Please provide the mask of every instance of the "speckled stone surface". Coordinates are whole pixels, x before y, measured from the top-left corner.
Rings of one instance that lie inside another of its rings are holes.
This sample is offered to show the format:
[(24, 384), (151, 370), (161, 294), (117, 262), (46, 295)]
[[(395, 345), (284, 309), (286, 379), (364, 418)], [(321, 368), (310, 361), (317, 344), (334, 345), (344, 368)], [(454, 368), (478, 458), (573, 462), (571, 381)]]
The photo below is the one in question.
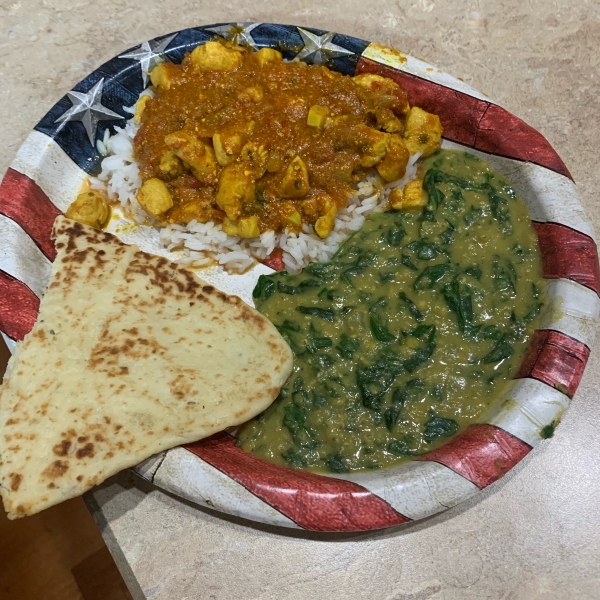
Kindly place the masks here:
[[(463, 504), (435, 517), (393, 530), (362, 535), (309, 534), (255, 525), (204, 510), (165, 494), (129, 474), (121, 474), (87, 496), (87, 502), (135, 598), (159, 600), (226, 599), (240, 597), (250, 600), (320, 599), (435, 600), (551, 600), (600, 598), (600, 449), (598, 392), (600, 383), (600, 352), (594, 348), (578, 393), (552, 440), (542, 443), (505, 478)], [(268, 0), (234, 2), (122, 0), (0, 0), (0, 173), (5, 171), (23, 139), (43, 114), (82, 77), (112, 56), (146, 39), (188, 26), (227, 21), (270, 21), (326, 28), (390, 45), (417, 56), (468, 82), (540, 130), (558, 150), (580, 187), (598, 233), (600, 229), (597, 157), (600, 128), (600, 82), (598, 76), (600, 25), (600, 2), (577, 0), (420, 0), (405, 2), (351, 0), (322, 2)]]

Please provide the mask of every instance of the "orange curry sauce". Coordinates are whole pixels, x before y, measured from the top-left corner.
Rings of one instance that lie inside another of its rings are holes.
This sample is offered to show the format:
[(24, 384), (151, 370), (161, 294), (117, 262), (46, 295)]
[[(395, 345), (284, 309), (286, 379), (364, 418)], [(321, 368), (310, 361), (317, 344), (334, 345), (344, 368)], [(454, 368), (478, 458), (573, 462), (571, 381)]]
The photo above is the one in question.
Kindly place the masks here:
[(403, 177), (409, 153), (402, 141), (404, 118), (410, 109), (405, 92), (393, 81), (375, 75), (345, 76), (322, 66), (310, 66), (300, 62), (284, 62), (277, 51), (266, 49), (255, 52), (224, 42), (210, 42), (186, 56), (181, 64), (163, 63), (151, 73), (156, 95), (137, 108), (141, 124), (134, 142), (134, 151), (144, 183), (156, 178), (165, 184), (173, 205), (161, 214), (159, 209), (153, 214), (159, 222), (187, 224), (190, 220), (223, 222), (233, 228), (247, 217), (254, 217), (260, 231), (300, 231), (303, 223), (315, 225), (319, 217), (330, 215), (347, 204), (348, 197), (354, 193), (352, 186), (365, 177), (366, 170), (375, 165), (387, 181)]

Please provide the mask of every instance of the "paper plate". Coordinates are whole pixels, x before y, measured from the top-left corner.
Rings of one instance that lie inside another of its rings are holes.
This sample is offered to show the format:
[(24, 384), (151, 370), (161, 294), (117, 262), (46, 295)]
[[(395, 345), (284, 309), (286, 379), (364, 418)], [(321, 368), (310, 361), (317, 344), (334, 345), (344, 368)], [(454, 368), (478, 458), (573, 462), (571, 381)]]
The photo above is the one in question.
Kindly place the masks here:
[[(160, 59), (178, 62), (197, 45), (221, 35), (253, 48), (276, 47), (287, 58), (325, 65), (346, 74), (377, 73), (394, 79), (407, 91), (410, 103), (440, 116), (444, 129), (444, 147), (465, 149), (484, 158), (508, 178), (530, 211), (539, 238), (547, 303), (520, 370), (492, 411), (445, 445), (424, 456), (397, 467), (369, 473), (332, 477), (291, 470), (261, 461), (235, 447), (235, 439), (226, 433), (152, 457), (135, 470), (154, 484), (204, 506), (263, 523), (322, 531), (356, 531), (384, 528), (429, 516), (459, 503), (499, 479), (554, 430), (579, 385), (594, 338), (600, 305), (600, 279), (594, 231), (568, 170), (556, 152), (540, 133), (461, 81), (417, 59), (381, 45), (331, 32), (293, 26), (259, 23), (227, 23), (188, 29), (149, 41), (118, 55), (82, 80), (45, 115), (24, 143), (0, 185), (0, 328), (10, 349), (32, 329), (56, 252), (49, 234), (55, 217), (68, 208), (88, 174), (95, 172), (101, 159), (94, 145), (108, 127), (123, 126), (129, 115), (122, 107), (131, 106), (148, 83), (147, 73)], [(242, 276), (230, 276), (216, 268), (203, 271), (201, 276), (227, 292), (237, 294), (250, 303), (255, 278), (271, 269), (261, 265)], [(152, 229), (128, 227), (116, 232), (121, 239), (156, 254), (169, 255)]]

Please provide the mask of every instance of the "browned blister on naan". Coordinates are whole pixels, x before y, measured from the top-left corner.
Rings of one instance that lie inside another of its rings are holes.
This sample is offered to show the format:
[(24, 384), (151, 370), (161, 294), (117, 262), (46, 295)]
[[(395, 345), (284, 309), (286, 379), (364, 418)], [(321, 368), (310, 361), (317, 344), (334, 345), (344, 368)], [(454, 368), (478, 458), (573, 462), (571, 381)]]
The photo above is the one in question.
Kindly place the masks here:
[(245, 421), (263, 411), (275, 399), (292, 369), (292, 353), (271, 322), (236, 297), (224, 294), (179, 265), (120, 242), (115, 236), (58, 216), (54, 227), (57, 255), (48, 289), (41, 302), (39, 318), (30, 334), (16, 348), (0, 391), (0, 494), (10, 518), (28, 515), (80, 494), (119, 471), (173, 446), (194, 441)]

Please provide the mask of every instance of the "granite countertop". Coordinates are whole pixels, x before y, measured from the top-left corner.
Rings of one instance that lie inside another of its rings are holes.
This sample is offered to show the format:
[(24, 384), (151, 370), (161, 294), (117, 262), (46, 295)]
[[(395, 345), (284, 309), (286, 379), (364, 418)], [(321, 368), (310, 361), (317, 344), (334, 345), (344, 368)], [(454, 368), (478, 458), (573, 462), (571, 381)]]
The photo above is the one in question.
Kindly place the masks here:
[[(554, 437), (533, 450), (509, 475), (459, 506), (420, 522), (370, 534), (314, 534), (258, 525), (202, 509), (163, 492), (125, 472), (88, 494), (86, 500), (134, 597), (161, 600), (223, 599), (238, 596), (252, 600), (315, 598), (414, 600), (438, 599), (543, 600), (600, 598), (600, 521), (600, 451), (598, 387), (600, 383), (600, 353), (595, 347), (577, 395)], [(190, 26), (235, 20), (292, 23), (337, 31), (394, 46), (440, 67), (485, 93), (541, 131), (557, 149), (579, 185), (598, 233), (600, 229), (600, 199), (596, 192), (600, 102), (597, 43), (600, 38), (600, 3), (574, 0), (418, 0), (402, 2), (352, 0), (324, 2), (241, 0), (237, 3), (183, 0), (158, 2), (140, 0), (8, 0), (0, 3), (0, 173), (5, 171), (24, 138), (41, 116), (82, 77), (116, 54), (144, 40)]]

